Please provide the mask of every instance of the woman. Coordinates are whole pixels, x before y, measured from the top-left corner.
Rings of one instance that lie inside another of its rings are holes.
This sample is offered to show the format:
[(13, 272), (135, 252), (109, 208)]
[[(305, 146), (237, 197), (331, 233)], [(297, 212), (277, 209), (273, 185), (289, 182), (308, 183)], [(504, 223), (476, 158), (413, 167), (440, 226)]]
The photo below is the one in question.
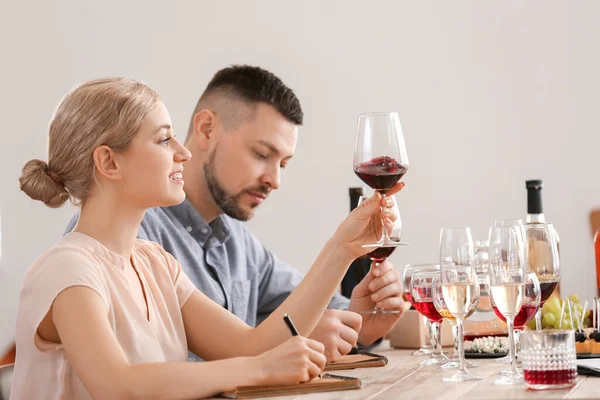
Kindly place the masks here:
[[(360, 245), (377, 239), (381, 233), (380, 206), (389, 227), (395, 217), (390, 208), (393, 202), (375, 194), (343, 222), (323, 249), (303, 281), (282, 305), (258, 327), (251, 328), (198, 291), (182, 271), (179, 264), (157, 244), (135, 238), (146, 208), (178, 204), (185, 199), (181, 170), (191, 154), (173, 136), (170, 116), (157, 94), (145, 85), (123, 78), (88, 81), (67, 95), (58, 108), (49, 128), (49, 163), (34, 159), (25, 164), (20, 180), (22, 191), (51, 207), (59, 207), (68, 199), (81, 204), (81, 215), (75, 230), (42, 255), (28, 270), (21, 293), (17, 322), (17, 353), (12, 398), (111, 399), (131, 398), (188, 399), (209, 396), (242, 385), (295, 383), (310, 380), (319, 374), (325, 363), (322, 344), (302, 337), (312, 331), (351, 261), (368, 251)], [(281, 317), (285, 311), (291, 316), (302, 336), (292, 338)], [(208, 362), (186, 363), (188, 348)], [(391, 192), (399, 191), (403, 185), (399, 183)]]

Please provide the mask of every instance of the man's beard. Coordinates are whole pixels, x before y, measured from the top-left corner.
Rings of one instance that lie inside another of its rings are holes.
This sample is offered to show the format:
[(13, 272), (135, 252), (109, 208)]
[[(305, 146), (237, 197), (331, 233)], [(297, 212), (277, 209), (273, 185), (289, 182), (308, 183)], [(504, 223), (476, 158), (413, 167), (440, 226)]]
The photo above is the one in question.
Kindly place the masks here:
[(215, 148), (209, 158), (208, 163), (205, 163), (203, 167), (207, 184), (210, 192), (215, 202), (224, 213), (230, 217), (242, 221), (246, 221), (250, 219), (253, 213), (242, 208), (239, 203), (239, 199), (244, 193), (249, 192), (262, 193), (268, 195), (270, 191), (269, 187), (262, 186), (258, 186), (254, 188), (246, 189), (241, 192), (237, 195), (233, 195), (227, 192), (223, 185), (219, 181), (216, 175), (215, 156), (217, 148)]

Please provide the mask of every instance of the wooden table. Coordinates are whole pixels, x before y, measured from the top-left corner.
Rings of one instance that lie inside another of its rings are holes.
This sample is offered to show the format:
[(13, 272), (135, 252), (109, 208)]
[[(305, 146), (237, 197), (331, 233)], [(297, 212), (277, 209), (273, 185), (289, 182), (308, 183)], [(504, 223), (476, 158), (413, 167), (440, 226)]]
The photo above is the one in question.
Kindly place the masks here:
[(444, 383), (441, 378), (454, 372), (443, 372), (436, 366), (423, 367), (417, 364), (428, 356), (414, 356), (410, 354), (415, 350), (392, 350), (386, 340), (372, 352), (384, 355), (390, 360), (387, 366), (380, 368), (369, 368), (341, 371), (335, 371), (331, 373), (361, 378), (363, 388), (355, 390), (280, 397), (274, 397), (270, 399), (302, 400), (365, 399), (399, 399), (403, 400), (416, 399), (442, 399), (446, 400), (457, 399), (594, 399), (600, 399), (600, 377), (578, 376), (575, 386), (567, 389), (535, 391), (527, 389), (523, 386), (496, 386), (494, 382), (498, 377), (498, 371), (507, 364), (496, 363), (493, 359), (480, 359), (472, 360), (480, 365), (470, 371), (485, 378), (482, 380), (457, 383)]

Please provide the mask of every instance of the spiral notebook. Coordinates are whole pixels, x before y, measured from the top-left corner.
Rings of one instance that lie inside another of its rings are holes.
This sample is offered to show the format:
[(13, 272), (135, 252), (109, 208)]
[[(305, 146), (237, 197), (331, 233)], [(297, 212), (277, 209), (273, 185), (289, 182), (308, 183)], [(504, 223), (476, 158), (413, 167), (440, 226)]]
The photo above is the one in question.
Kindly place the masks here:
[(386, 357), (372, 353), (365, 352), (365, 353), (343, 355), (340, 359), (326, 364), (324, 371), (330, 371), (351, 369), (358, 368), (381, 367), (387, 365), (388, 361)]
[(323, 392), (348, 390), (359, 389), (361, 386), (361, 382), (358, 378), (347, 377), (329, 374), (323, 374), (320, 378), (316, 378), (309, 382), (290, 385), (243, 386), (239, 387), (232, 391), (219, 394), (218, 396), (230, 399), (248, 399), (262, 397), (267, 397), (314, 393)]

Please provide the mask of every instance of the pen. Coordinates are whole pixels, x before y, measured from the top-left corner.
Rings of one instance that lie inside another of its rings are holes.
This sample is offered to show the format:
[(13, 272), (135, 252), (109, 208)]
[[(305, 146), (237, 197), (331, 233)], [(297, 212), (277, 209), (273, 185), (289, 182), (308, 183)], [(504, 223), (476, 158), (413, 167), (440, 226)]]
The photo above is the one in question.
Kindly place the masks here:
[(286, 312), (283, 316), (284, 321), (289, 329), (292, 335), (294, 336), (298, 336), (299, 334), (291, 319)]

